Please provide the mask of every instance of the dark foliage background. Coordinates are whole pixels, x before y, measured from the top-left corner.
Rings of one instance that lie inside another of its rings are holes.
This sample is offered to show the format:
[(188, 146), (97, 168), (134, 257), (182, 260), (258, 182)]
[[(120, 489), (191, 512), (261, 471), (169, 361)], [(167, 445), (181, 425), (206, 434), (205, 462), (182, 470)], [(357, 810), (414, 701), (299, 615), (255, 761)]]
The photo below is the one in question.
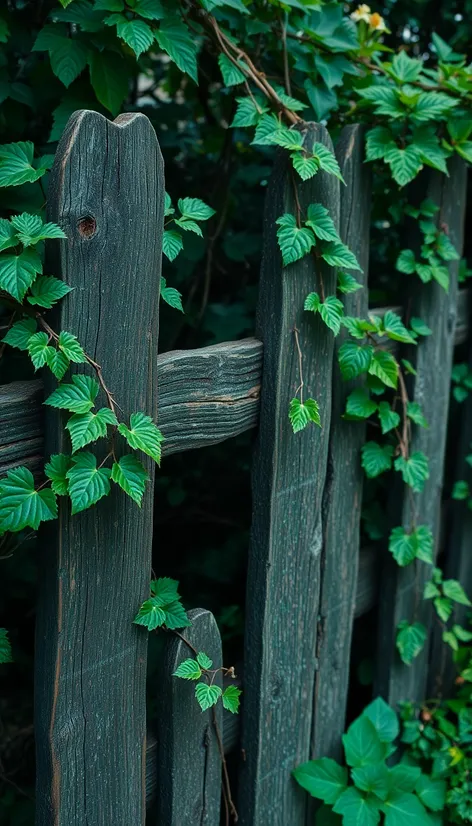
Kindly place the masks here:
[[(186, 253), (171, 264), (164, 262), (164, 277), (182, 292), (185, 316), (161, 304), (160, 351), (198, 347), (253, 334), (261, 247), (261, 232), (265, 185), (270, 173), (270, 149), (250, 147), (247, 135), (224, 127), (232, 118), (233, 100), (222, 88), (215, 54), (206, 51), (200, 58), (200, 83), (198, 87), (166, 60), (152, 63), (154, 78), (143, 83), (130, 62), (130, 95), (122, 109), (147, 113), (157, 132), (166, 164), (166, 187), (173, 200), (186, 195), (203, 198), (217, 213), (206, 226), (203, 240), (187, 232)], [(166, 459), (157, 478), (155, 509), (156, 531), (153, 566), (157, 576), (170, 575), (179, 579), (186, 608), (204, 606), (214, 611), (223, 633), (227, 663), (242, 660), (246, 560), (251, 516), (250, 477), (252, 433), (219, 446)], [(30, 826), (33, 820), (34, 766), (33, 721), (33, 652), (37, 561), (34, 543), (26, 542), (0, 562), (0, 624), (10, 628), (15, 662), (0, 672), (0, 826)], [(8, 77), (28, 86), (22, 100), (5, 99), (0, 107), (0, 143), (32, 139), (40, 153), (52, 153), (68, 116), (76, 107), (102, 110), (86, 77), (80, 76), (66, 92), (51, 70), (46, 54), (30, 50), (55, 2), (8, 0), (2, 7), (10, 21), (11, 36), (0, 52), (0, 85)], [(427, 51), (432, 31), (437, 31), (459, 51), (467, 51), (472, 28), (472, 3), (447, 0), (392, 0), (374, 10), (383, 14), (392, 33), (385, 40), (395, 46), (403, 40), (419, 53)], [(397, 282), (393, 264), (399, 248), (399, 228), (393, 225), (392, 210), (399, 196), (380, 176), (375, 181), (371, 258), (371, 304), (394, 302)], [(355, 630), (352, 715), (369, 699), (372, 616), (365, 616)], [(1, 214), (42, 204), (45, 198), (38, 184), (0, 191)], [(382, 484), (366, 486), (364, 527), (368, 541), (381, 540)], [(0, 383), (32, 376), (27, 365), (10, 350), (8, 360), (0, 360)], [(152, 639), (149, 660), (149, 708), (151, 721), (159, 643)], [(335, 113), (328, 125), (335, 136), (338, 125)]]

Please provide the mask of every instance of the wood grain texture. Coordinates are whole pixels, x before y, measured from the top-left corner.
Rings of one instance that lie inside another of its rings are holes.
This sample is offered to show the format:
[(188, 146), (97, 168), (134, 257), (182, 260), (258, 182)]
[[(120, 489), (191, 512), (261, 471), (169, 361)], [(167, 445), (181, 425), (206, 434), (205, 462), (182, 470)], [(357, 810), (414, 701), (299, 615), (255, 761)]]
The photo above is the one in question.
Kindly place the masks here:
[[(151, 562), (153, 483), (149, 484), (141, 509), (117, 488), (93, 509), (71, 517), (66, 503), (60, 507), (59, 522), (43, 533), (38, 552), (42, 579), (40, 583), (36, 651), (37, 826), (137, 826), (145, 821), (145, 696), (147, 632), (132, 623), (138, 607), (148, 593)], [(95, 112), (81, 111), (72, 116), (57, 150), (49, 193), (49, 218), (59, 223), (67, 235), (50, 267), (75, 290), (58, 311), (55, 325), (76, 334), (87, 352), (102, 365), (104, 374), (126, 418), (135, 411), (156, 412), (156, 365), (164, 190), (163, 165), (154, 130), (145, 115), (121, 115), (113, 124)], [(69, 450), (61, 416), (48, 407), (46, 415), (46, 449), (48, 453)], [(82, 234), (83, 218), (89, 229), (95, 222), (95, 232)], [(120, 440), (119, 453), (128, 452)]]
[(14, 382), (0, 387), (0, 477), (13, 467), (22, 463), (34, 470), (38, 467), (43, 455), (43, 426), (41, 405), (43, 396), (42, 383), (38, 380), (32, 381)]
[[(409, 529), (413, 523), (429, 526), (433, 532), (437, 552), (446, 437), (455, 326), (457, 314), (457, 282), (458, 262), (449, 264), (450, 284), (447, 294), (436, 282), (418, 287), (411, 300), (411, 314), (422, 318), (433, 331), (409, 356), (415, 361), (418, 374), (411, 399), (420, 404), (429, 425), (428, 429), (413, 426), (410, 452), (421, 451), (428, 457), (430, 475), (422, 493), (411, 496), (408, 489), (402, 486), (403, 502), (399, 504), (397, 523)], [(426, 563), (416, 561), (405, 568), (399, 568), (387, 551), (384, 559), (379, 621), (379, 650), (378, 654), (376, 688), (392, 705), (404, 700), (417, 701), (425, 698), (429, 644), (409, 667), (402, 664), (395, 647), (396, 629), (400, 621), (422, 622), (429, 631), (431, 623), (431, 603), (423, 600), (424, 583), (430, 577), (431, 569)], [(463, 229), (466, 198), (466, 173), (464, 164), (458, 157), (449, 161), (450, 178), (435, 172), (429, 174), (427, 195), (440, 206), (437, 218), (438, 225), (446, 228), (456, 249), (461, 252), (463, 244)], [(396, 500), (391, 510), (396, 511)]]
[[(309, 757), (315, 663), (320, 564), (323, 530), (321, 515), (326, 470), (331, 407), (333, 336), (319, 318), (303, 311), (305, 295), (320, 288), (319, 260), (311, 255), (283, 269), (277, 241), (275, 220), (286, 212), (295, 212), (293, 185), (296, 181), (303, 212), (310, 203), (321, 203), (327, 207), (337, 227), (339, 223), (339, 181), (321, 172), (302, 185), (287, 168), (285, 157), (278, 159), (268, 190), (264, 229), (264, 247), (256, 332), (264, 345), (260, 425), (253, 467), (253, 516), (248, 571), (242, 747), (245, 753), (240, 776), (239, 812), (241, 826), (303, 826), (308, 808), (308, 798), (290, 776), (292, 768)], [(295, 326), (299, 330), (305, 384), (304, 398), (312, 397), (320, 402), (323, 428), (310, 427), (294, 436), (288, 417), (289, 402), (301, 384), (294, 333)], [(331, 141), (324, 127), (308, 124), (304, 138), (306, 147), (319, 140), (331, 148)], [(335, 292), (335, 272), (323, 266), (324, 291), (327, 296)]]
[[(177, 678), (173, 676), (179, 664), (195, 654), (180, 638), (170, 635), (162, 665), (162, 671), (157, 688), (158, 713), (157, 718), (157, 777), (158, 795), (156, 824), (170, 826), (219, 826), (222, 763), (213, 721), (214, 712), (221, 737), (222, 729), (222, 704), (220, 700), (214, 709), (202, 712), (195, 697), (195, 682)], [(183, 630), (182, 634), (195, 650), (205, 652), (213, 661), (213, 668), (222, 667), (221, 637), (213, 614), (203, 609), (195, 609), (188, 613), (193, 626)], [(222, 676), (219, 671), (213, 683), (222, 687)]]
[[(324, 491), (323, 516), (325, 531), (321, 568), (321, 594), (317, 652), (317, 668), (315, 680), (312, 755), (318, 757), (325, 756), (340, 760), (342, 756), (341, 736), (343, 732), (348, 691), (351, 641), (356, 597), (363, 477), (360, 456), (361, 447), (365, 440), (365, 423), (343, 420), (347, 396), (361, 381), (343, 382), (338, 365), (338, 350), (349, 336), (344, 327), (335, 339), (333, 378), (333, 400), (326, 486)], [(371, 187), (370, 169), (364, 162), (364, 131), (360, 124), (344, 128), (335, 151), (347, 186), (341, 188), (340, 237), (355, 254), (364, 273), (352, 272), (364, 288), (343, 296), (345, 315), (365, 318), (368, 309), (367, 278), (368, 271)]]

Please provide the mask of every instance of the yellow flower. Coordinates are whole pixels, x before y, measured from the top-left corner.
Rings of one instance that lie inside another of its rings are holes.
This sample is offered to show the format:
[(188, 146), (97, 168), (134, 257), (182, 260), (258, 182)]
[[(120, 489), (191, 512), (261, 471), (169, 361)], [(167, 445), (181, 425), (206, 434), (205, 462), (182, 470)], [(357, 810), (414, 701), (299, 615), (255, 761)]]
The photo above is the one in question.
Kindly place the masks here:
[(369, 22), (370, 28), (376, 31), (385, 31), (386, 27), (385, 22), (381, 15), (377, 13), (370, 14)]
[(370, 16), (371, 18), (370, 11), (371, 11), (369, 6), (365, 4), (361, 4), (355, 11), (351, 13), (350, 18), (356, 22), (364, 21), (370, 24)]

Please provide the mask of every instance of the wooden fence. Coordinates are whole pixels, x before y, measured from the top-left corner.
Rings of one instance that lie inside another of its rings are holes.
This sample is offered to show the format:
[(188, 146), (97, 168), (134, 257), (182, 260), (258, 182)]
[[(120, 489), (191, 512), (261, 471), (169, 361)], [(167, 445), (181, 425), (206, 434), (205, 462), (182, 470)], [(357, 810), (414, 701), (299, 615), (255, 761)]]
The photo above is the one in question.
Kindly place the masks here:
[[(303, 300), (315, 283), (310, 257), (283, 269), (273, 222), (292, 205), (293, 189), (283, 157), (277, 161), (268, 195), (256, 338), (157, 355), (157, 338), (164, 186), (163, 164), (154, 132), (144, 115), (124, 115), (111, 124), (97, 113), (81, 112), (72, 117), (56, 154), (48, 213), (68, 234), (50, 268), (76, 290), (59, 311), (57, 323), (75, 334), (102, 367), (126, 415), (139, 408), (156, 417), (165, 437), (163, 455), (215, 444), (252, 428), (258, 428), (253, 471), (253, 521), (249, 553), (242, 723), (223, 712), (224, 751), (235, 751), (240, 765), (237, 806), (242, 826), (306, 826), (313, 821), (310, 800), (291, 778), (292, 767), (312, 756), (339, 756), (346, 706), (353, 621), (379, 604), (379, 651), (375, 689), (391, 702), (424, 697), (428, 680), (438, 691), (448, 678), (445, 667), (425, 652), (409, 669), (400, 662), (394, 648), (394, 628), (403, 617), (431, 622), (428, 606), (420, 599), (427, 568), (421, 561), (399, 570), (388, 553), (360, 547), (360, 509), (363, 482), (359, 457), (365, 429), (340, 417), (350, 385), (342, 385), (335, 357), (343, 337), (335, 339), (319, 318), (303, 312)], [(73, 517), (65, 510), (39, 542), (40, 570), (36, 665), (37, 826), (137, 826), (144, 823), (146, 804), (155, 800), (158, 826), (218, 826), (220, 820), (221, 764), (210, 713), (201, 713), (193, 697), (193, 685), (172, 678), (174, 667), (186, 654), (179, 639), (171, 640), (155, 691), (159, 709), (157, 732), (145, 732), (146, 632), (131, 622), (147, 592), (150, 579), (153, 493), (150, 488), (140, 509), (116, 491), (92, 510)], [(449, 293), (432, 284), (412, 295), (405, 277), (405, 301), (435, 332), (408, 356), (420, 368), (413, 399), (420, 402), (431, 428), (414, 432), (415, 446), (430, 457), (431, 476), (419, 498), (419, 522), (434, 525), (437, 548), (453, 346), (468, 339), (469, 314), (467, 290), (457, 291), (457, 264), (451, 263)], [(370, 173), (363, 161), (363, 128), (351, 125), (342, 132), (335, 151), (348, 186), (323, 172), (300, 186), (300, 204), (321, 203), (329, 208), (343, 240), (357, 253), (367, 285), (370, 211)], [(39, 472), (44, 454), (60, 449), (64, 433), (53, 410), (42, 408), (43, 387), (40, 379), (0, 387), (0, 474), (21, 463)], [(464, 165), (458, 160), (451, 164), (449, 178), (432, 171), (425, 173), (428, 194), (441, 206), (437, 221), (446, 225), (454, 246), (461, 250), (466, 192)], [(292, 435), (286, 410), (300, 379), (292, 330), (297, 326), (302, 343), (306, 394), (320, 400), (323, 426)], [(449, 573), (461, 572), (472, 586), (469, 553), (472, 520), (453, 519), (454, 544), (445, 543)], [(207, 610), (194, 610), (187, 638), (221, 664), (221, 642), (215, 620)], [(366, 289), (344, 298), (348, 314), (366, 313)], [(395, 521), (408, 517), (409, 497), (394, 491), (391, 506)], [(333, 146), (322, 126), (308, 125), (304, 140)], [(467, 416), (456, 441), (468, 444), (471, 416)], [(334, 294), (335, 271), (325, 267), (325, 289)]]

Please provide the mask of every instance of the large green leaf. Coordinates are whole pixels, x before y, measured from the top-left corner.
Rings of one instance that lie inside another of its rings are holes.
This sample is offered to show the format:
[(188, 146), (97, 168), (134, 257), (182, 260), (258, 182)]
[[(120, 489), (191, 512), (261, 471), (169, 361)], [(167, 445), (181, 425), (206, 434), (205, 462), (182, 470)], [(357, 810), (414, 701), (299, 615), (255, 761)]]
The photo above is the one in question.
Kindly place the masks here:
[(22, 302), (28, 290), (34, 282), (36, 275), (42, 271), (42, 265), (39, 257), (34, 250), (26, 249), (18, 255), (8, 254), (0, 256), (0, 288), (7, 292), (18, 301)]
[(54, 492), (49, 488), (44, 488), (40, 490), (35, 490), (34, 476), (27, 468), (21, 467), (8, 472), (5, 478), (0, 482), (0, 532), (9, 531), (16, 532), (28, 527), (37, 530), (41, 522), (57, 518), (57, 505)]
[(73, 375), (70, 384), (62, 384), (46, 399), (44, 403), (56, 408), (68, 410), (73, 413), (87, 413), (94, 406), (95, 400), (99, 390), (99, 386), (96, 380), (88, 376), (82, 375)]
[(347, 770), (336, 762), (330, 758), (320, 758), (320, 759), (308, 761), (296, 767), (293, 771), (293, 775), (299, 784), (314, 797), (321, 800), (330, 805), (334, 804), (341, 794), (347, 787), (348, 779)]
[(386, 154), (384, 159), (390, 166), (392, 174), (395, 180), (400, 186), (404, 186), (414, 179), (422, 167), (422, 156), (420, 150), (413, 145), (409, 145), (404, 150), (397, 147), (390, 149)]
[(42, 367), (47, 363), (51, 353), (54, 353), (54, 349), (48, 345), (49, 339), (48, 335), (44, 332), (37, 332), (29, 338), (28, 348), (28, 352), (35, 368), (38, 369)]
[(343, 379), (348, 380), (356, 377), (369, 370), (374, 352), (374, 348), (370, 345), (363, 346), (351, 341), (347, 341), (339, 347), (338, 358)]
[(71, 416), (66, 425), (66, 427), (70, 434), (72, 445), (72, 451), (75, 452), (90, 443), (94, 442), (100, 438), (106, 437), (108, 425), (118, 425), (117, 419), (114, 413), (108, 408), (103, 408), (94, 413), (90, 411), (85, 413), (77, 413)]
[(277, 235), (279, 246), (282, 253), (283, 263), (286, 266), (302, 258), (309, 253), (311, 249), (315, 246), (316, 240), (312, 230), (306, 227), (298, 227), (294, 215), (286, 213), (276, 221), (279, 227)]
[(219, 56), (218, 61), (223, 79), (224, 85), (228, 87), (234, 86), (244, 82), (245, 80), (245, 73), (225, 55), (222, 52)]
[(339, 299), (334, 296), (327, 296), (324, 301), (325, 302), (320, 303), (318, 311), (325, 324), (333, 331), (334, 335), (338, 335), (341, 328), (341, 320), (344, 314), (344, 305)]
[(398, 527), (393, 529), (390, 535), (389, 544), (389, 549), (396, 561), (401, 566), (405, 566), (409, 564), (417, 558), (430, 564), (433, 562), (433, 536), (431, 530), (426, 526), (418, 526), (409, 532), (405, 531), (403, 527)]
[(80, 512), (93, 505), (110, 492), (110, 480), (111, 470), (105, 467), (97, 467), (97, 458), (89, 452), (82, 452), (72, 458), (72, 467), (68, 470), (66, 475), (69, 482), (69, 493), (72, 503), (72, 515)]
[(382, 809), (385, 814), (385, 826), (420, 826), (432, 826), (431, 818), (418, 798), (412, 794), (399, 791), (390, 795), (389, 799), (382, 804)]
[(383, 321), (383, 327), (385, 332), (390, 339), (399, 341), (405, 343), (414, 343), (414, 340), (403, 323), (401, 319), (395, 312), (389, 310), (384, 314)]
[(365, 796), (356, 788), (352, 786), (343, 792), (336, 802), (333, 808), (334, 813), (343, 814), (343, 824), (351, 826), (376, 826), (380, 820), (380, 801), (373, 797)]
[(377, 404), (371, 399), (368, 391), (363, 388), (357, 388), (351, 392), (347, 399), (346, 406), (346, 412), (345, 417), (351, 419), (364, 419), (370, 417), (377, 409)]
[(4, 337), (2, 342), (4, 342), (25, 352), (28, 348), (30, 339), (37, 329), (37, 324), (34, 319), (28, 318), (29, 319), (24, 319), (13, 324)]
[(387, 386), (396, 389), (398, 380), (398, 363), (392, 354), (384, 350), (376, 350), (373, 354), (369, 369), (369, 373), (377, 377)]
[(119, 54), (109, 51), (93, 51), (89, 59), (90, 73), (90, 78), (92, 86), (99, 102), (115, 116), (117, 115), (123, 102), (128, 95), (129, 85), (129, 77), (126, 63)]
[(323, 259), (331, 266), (344, 268), (354, 270), (361, 270), (361, 269), (354, 254), (350, 251), (346, 245), (339, 241), (336, 241), (323, 244), (322, 255)]
[(198, 82), (198, 75), (196, 55), (197, 55), (197, 40), (191, 36), (186, 26), (170, 18), (169, 21), (163, 21), (155, 34), (156, 39), (159, 45), (169, 56), (183, 72), (187, 73), (197, 84)]
[(162, 434), (150, 417), (140, 412), (131, 415), (129, 427), (121, 422), (118, 428), (119, 432), (123, 435), (130, 447), (140, 450), (147, 454), (159, 464), (161, 457), (161, 447), (163, 439)]
[(132, 454), (128, 454), (121, 457), (118, 461), (113, 463), (112, 470), (111, 479), (116, 483), (139, 505), (141, 505), (146, 483), (149, 479), (149, 475), (138, 458)]
[(44, 175), (46, 169), (40, 166), (37, 170), (33, 165), (33, 161), (34, 147), (33, 142), (22, 142), (12, 143), (0, 146), (0, 187), (11, 186), (17, 186), (26, 183), (35, 182)]
[(145, 601), (140, 608), (138, 613), (134, 619), (134, 623), (145, 627), (150, 631), (152, 631), (159, 627), (161, 627), (165, 624), (166, 616), (165, 612), (159, 602), (153, 597)]
[(178, 207), (183, 217), (191, 219), (195, 221), (205, 221), (211, 218), (215, 214), (215, 210), (210, 207), (200, 199), (187, 197), (178, 200)]
[(85, 363), (87, 360), (84, 352), (76, 337), (72, 334), (66, 331), (61, 331), (57, 343), (59, 348), (69, 360), (76, 363)]
[(134, 19), (129, 20), (123, 17), (123, 20), (117, 22), (116, 28), (118, 35), (133, 51), (138, 59), (143, 52), (148, 51), (154, 40), (154, 35), (150, 26), (142, 20)]
[(222, 694), (222, 689), (216, 685), (210, 685), (200, 681), (195, 688), (195, 696), (202, 710), (205, 711), (215, 705)]
[(354, 768), (370, 765), (374, 765), (384, 760), (387, 753), (387, 749), (386, 744), (381, 741), (374, 725), (368, 717), (362, 715), (353, 722), (342, 739), (345, 752), (346, 761), (348, 765)]
[(72, 288), (59, 279), (51, 276), (38, 276), (31, 287), (30, 293), (27, 298), (28, 302), (33, 305), (37, 305), (44, 308), (49, 309), (59, 300), (71, 291)]
[(339, 236), (328, 210), (320, 204), (310, 204), (307, 211), (307, 219), (305, 222), (306, 226), (310, 227), (319, 239), (327, 241), (340, 241)]
[(193, 659), (189, 658), (180, 663), (173, 675), (173, 676), (188, 680), (198, 680), (202, 676), (202, 672), (199, 663)]

